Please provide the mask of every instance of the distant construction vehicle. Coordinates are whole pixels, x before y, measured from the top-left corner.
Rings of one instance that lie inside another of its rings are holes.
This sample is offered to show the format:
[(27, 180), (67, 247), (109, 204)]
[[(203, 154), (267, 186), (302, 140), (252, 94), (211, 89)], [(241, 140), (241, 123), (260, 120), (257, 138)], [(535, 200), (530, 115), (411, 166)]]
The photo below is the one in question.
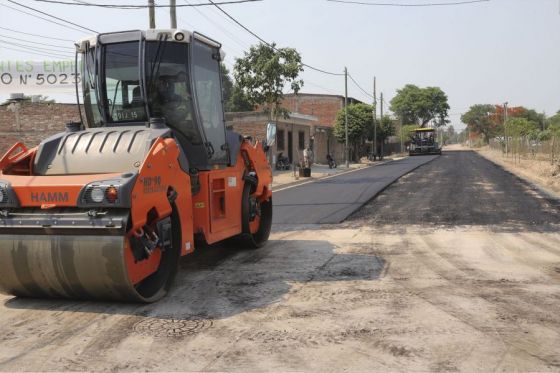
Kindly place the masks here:
[(442, 150), (440, 145), (435, 139), (435, 129), (431, 128), (418, 128), (410, 132), (412, 133), (410, 134), (411, 140), (409, 147), (409, 156), (418, 155), (422, 155), (437, 154), (441, 155)]
[[(200, 34), (176, 29), (152, 29), (145, 31), (128, 31), (100, 34), (76, 43), (81, 69), (84, 117), (81, 122), (68, 124), (66, 131), (43, 140), (38, 147), (28, 149), (21, 143), (15, 144), (0, 160), (0, 292), (27, 297), (86, 298), (147, 302), (157, 301), (167, 293), (176, 274), (180, 257), (192, 253), (198, 244), (212, 244), (232, 237), (240, 247), (258, 247), (268, 240), (272, 221), (272, 174), (263, 145), (226, 129), (222, 104), (220, 62), (223, 57), (220, 43)], [(271, 124), (268, 133), (271, 140), (275, 137), (275, 126)]]

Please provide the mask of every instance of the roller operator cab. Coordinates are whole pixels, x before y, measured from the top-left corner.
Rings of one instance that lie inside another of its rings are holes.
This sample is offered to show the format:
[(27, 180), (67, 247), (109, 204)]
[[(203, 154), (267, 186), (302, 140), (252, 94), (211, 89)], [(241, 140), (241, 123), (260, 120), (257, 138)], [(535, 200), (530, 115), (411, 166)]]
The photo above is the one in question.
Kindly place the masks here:
[[(148, 302), (156, 301), (168, 292), (175, 275), (179, 258), (194, 251), (196, 245), (213, 243), (232, 238), (241, 247), (259, 247), (268, 240), (272, 219), (272, 174), (264, 149), (266, 144), (255, 143), (225, 128), (222, 101), (220, 62), (222, 57), (220, 44), (202, 35), (181, 30), (129, 31), (101, 34), (76, 43), (82, 79), (81, 122), (68, 124), (66, 131), (45, 139), (36, 148), (28, 149), (21, 143), (15, 144), (0, 160), (0, 291), (17, 296), (109, 299)], [(270, 124), (268, 133), (273, 137), (276, 128)]]

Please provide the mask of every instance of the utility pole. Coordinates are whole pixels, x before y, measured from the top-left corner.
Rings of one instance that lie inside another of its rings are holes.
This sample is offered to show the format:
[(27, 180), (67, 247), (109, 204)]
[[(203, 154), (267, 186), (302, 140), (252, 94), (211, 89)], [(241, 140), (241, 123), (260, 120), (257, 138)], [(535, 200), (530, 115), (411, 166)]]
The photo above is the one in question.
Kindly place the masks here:
[[(380, 95), (380, 124), (383, 122), (384, 114), (383, 112), (384, 106), (383, 92), (381, 92)], [(382, 160), (384, 151), (383, 146), (384, 148), (384, 141), (383, 139), (381, 145), (380, 160)]]
[(347, 110), (348, 102), (347, 81), (348, 74), (346, 66), (344, 69), (345, 81), (345, 99), (344, 103), (345, 109), (344, 111), (345, 115), (345, 164), (348, 169), (349, 166), (349, 158), (348, 137), (348, 115)]
[(372, 148), (373, 155), (373, 159), (376, 160), (377, 154), (377, 130), (376, 117), (377, 105), (376, 84), (376, 77), (374, 77), (373, 84), (373, 120), (374, 132)]
[(403, 124), (404, 120), (402, 115), (401, 114), (400, 123), (400, 153), (403, 153)]
[(150, 29), (155, 29), (155, 5), (154, 0), (148, 0), (149, 19), (149, 24)]
[(507, 159), (509, 149), (508, 148), (508, 144), (507, 129), (508, 111), (507, 113), (508, 102), (506, 102), (503, 104), (504, 110), (504, 137), (505, 145), (506, 157)]
[(170, 22), (172, 30), (177, 28), (176, 4), (176, 0), (170, 0)]

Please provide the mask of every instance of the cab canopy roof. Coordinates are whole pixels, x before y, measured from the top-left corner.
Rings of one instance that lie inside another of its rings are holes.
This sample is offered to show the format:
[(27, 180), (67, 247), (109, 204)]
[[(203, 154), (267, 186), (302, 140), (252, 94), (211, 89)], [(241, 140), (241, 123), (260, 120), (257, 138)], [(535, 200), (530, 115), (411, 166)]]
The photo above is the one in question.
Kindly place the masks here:
[(435, 132), (435, 129), (433, 128), (418, 128), (411, 131), (415, 132)]

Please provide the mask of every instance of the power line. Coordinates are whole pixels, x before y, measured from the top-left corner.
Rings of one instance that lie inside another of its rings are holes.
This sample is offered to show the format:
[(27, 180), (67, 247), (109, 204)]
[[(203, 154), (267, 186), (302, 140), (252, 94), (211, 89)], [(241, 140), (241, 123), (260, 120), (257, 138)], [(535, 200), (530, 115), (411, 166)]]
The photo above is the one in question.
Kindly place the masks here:
[[(278, 50), (274, 46), (266, 41), (258, 35), (242, 24), (224, 10), (212, 0), (207, 0), (211, 3), (219, 10), (239, 26), (259, 40), (266, 45), (276, 50)], [(340, 76), (345, 75), (342, 73), (336, 73), (330, 72), (320, 69), (314, 67), (304, 63), (302, 65), (309, 68), (326, 74)]]
[(37, 15), (18, 9), (5, 4), (0, 3), (0, 6), (5, 7), (24, 14), (55, 24), (75, 31), (84, 32), (84, 31), (77, 28), (66, 25)]
[(305, 84), (319, 88), (328, 93), (341, 96), (342, 94), (339, 93), (320, 85), (306, 79), (305, 82)]
[(33, 46), (26, 45), (3, 40), (0, 40), (0, 43), (6, 44), (18, 47), (29, 48), (33, 50), (43, 51), (49, 53), (56, 54), (60, 56), (71, 57), (73, 57), (73, 55), (69, 53), (57, 50), (50, 49), (48, 48), (44, 48)]
[(453, 6), (470, 4), (486, 2), (490, 2), (492, 0), (478, 0), (460, 1), (440, 3), (426, 3), (422, 4), (406, 3), (401, 4), (395, 3), (389, 3), (367, 2), (347, 0), (327, 0), (325, 1), (332, 2), (350, 4), (364, 5), (373, 6), (401, 7), (424, 7), (447, 6)]
[(23, 34), (31, 36), (43, 38), (48, 39), (64, 41), (70, 42), (74, 42), (74, 40), (69, 39), (65, 39), (52, 37), (29, 33), (12, 29), (4, 27), (0, 27), (0, 29), (6, 30), (9, 31), (16, 33)]
[(6, 38), (16, 40), (21, 42), (35, 44), (39, 45), (55, 47), (57, 48), (64, 49), (65, 52), (72, 51), (75, 49), (71, 47), (66, 47), (58, 45), (45, 43), (31, 41), (14, 37), (4, 35), (0, 35), (0, 38)]
[(351, 80), (364, 94), (373, 99), (374, 99), (374, 96), (369, 93), (359, 85), (353, 77), (348, 73), (348, 76)]
[[(107, 4), (91, 3), (83, 1), (77, 2), (69, 2), (57, 0), (33, 0), (33, 1), (45, 3), (67, 5), (82, 6), (99, 7), (103, 8), (124, 9), (144, 9), (150, 7), (150, 5), (144, 5), (122, 4), (119, 5), (115, 4)], [(225, 1), (217, 3), (223, 5), (228, 5), (244, 3), (255, 2), (259, 2), (264, 0), (234, 0), (230, 1)], [(211, 6), (214, 4), (208, 3), (197, 3), (195, 4), (183, 4), (175, 5), (176, 8), (183, 7), (198, 7)], [(168, 4), (162, 5), (158, 5), (156, 4), (152, 6), (155, 8), (168, 8), (173, 6)]]
[[(225, 35), (229, 36), (230, 39), (243, 48), (247, 48), (248, 46), (247, 45), (243, 45), (243, 43), (239, 40), (230, 32), (219, 24), (218, 22), (214, 22), (211, 18), (205, 15), (202, 11), (195, 7), (194, 10), (211, 23), (224, 32)], [(182, 0), (187, 4), (191, 4), (188, 0)]]
[(21, 4), (13, 0), (6, 0), (11, 3), (19, 6), (36, 12), (58, 20), (69, 24), (77, 27), (94, 33), (99, 33), (96, 31), (91, 29), (72, 22), (56, 16), (50, 14), (26, 5)]
[(71, 57), (59, 55), (52, 54), (50, 53), (37, 51), (33, 51), (22, 49), (10, 47), (8, 47), (1, 45), (2, 44), (4, 43), (0, 42), (0, 49), (6, 49), (21, 52), (33, 54), (37, 55), (46, 56), (52, 58), (61, 58), (70, 59)]

